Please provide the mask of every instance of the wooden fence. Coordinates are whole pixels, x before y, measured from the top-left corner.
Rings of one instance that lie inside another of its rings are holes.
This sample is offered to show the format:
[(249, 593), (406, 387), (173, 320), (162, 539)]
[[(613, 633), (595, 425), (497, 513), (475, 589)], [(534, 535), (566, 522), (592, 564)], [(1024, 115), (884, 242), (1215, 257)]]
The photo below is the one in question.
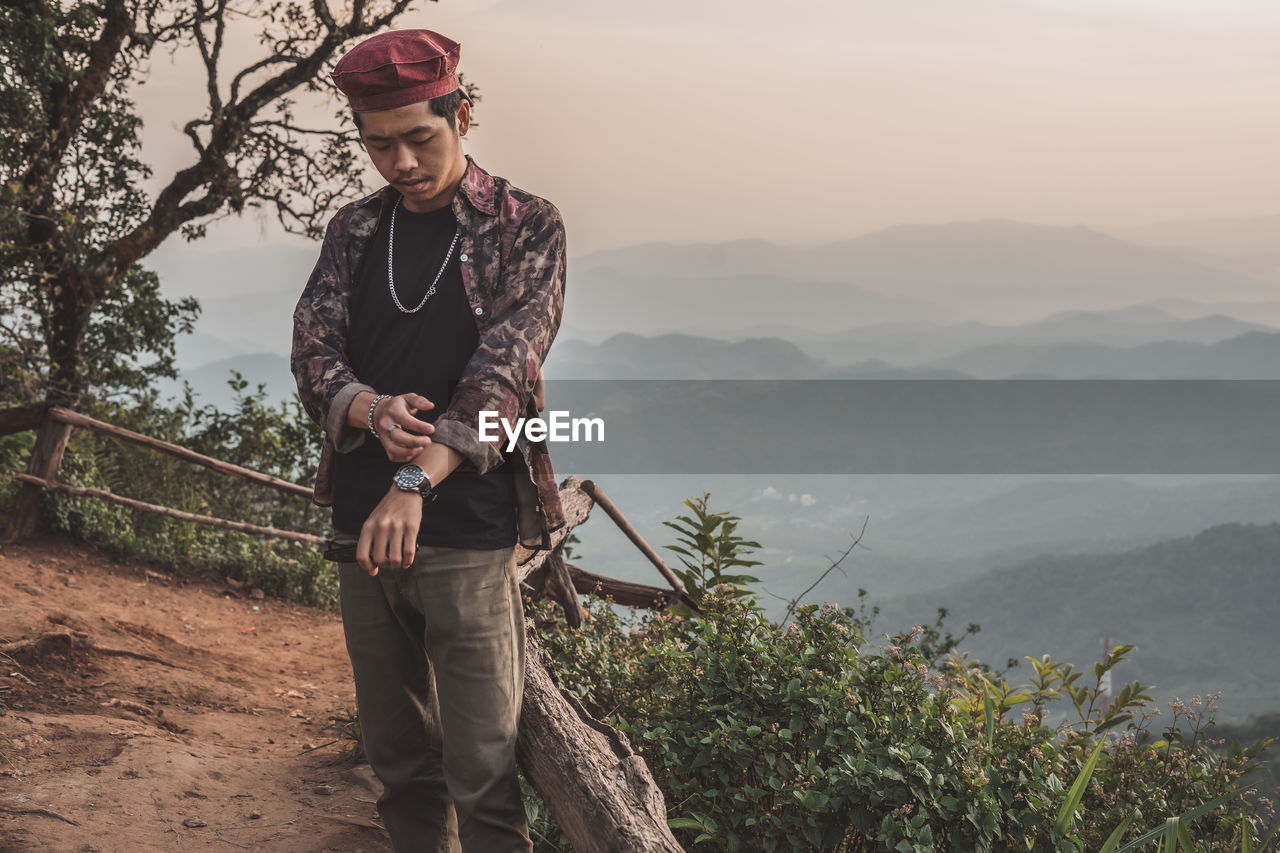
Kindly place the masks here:
[[(60, 406), (29, 406), (0, 410), (0, 435), (37, 430), (37, 441), (26, 472), (14, 475), (23, 485), (17, 499), (7, 538), (13, 540), (28, 537), (38, 529), (40, 493), (46, 488), (77, 497), (93, 498), (180, 520), (259, 536), (321, 546), (327, 541), (321, 536), (197, 514), (118, 495), (106, 490), (63, 484), (56, 477), (72, 427), (84, 428), (227, 475), (308, 500), (313, 499), (313, 489), (199, 453), (188, 448), (117, 426)], [(536, 592), (548, 594), (564, 607), (570, 626), (578, 627), (582, 612), (576, 601), (576, 593), (608, 594), (623, 606), (664, 607), (677, 600), (696, 610), (682, 583), (595, 482), (575, 480), (573, 488), (582, 491), (614, 521), (622, 532), (660, 572), (671, 588), (667, 589), (610, 578), (564, 563), (558, 548), (543, 573), (534, 579)]]

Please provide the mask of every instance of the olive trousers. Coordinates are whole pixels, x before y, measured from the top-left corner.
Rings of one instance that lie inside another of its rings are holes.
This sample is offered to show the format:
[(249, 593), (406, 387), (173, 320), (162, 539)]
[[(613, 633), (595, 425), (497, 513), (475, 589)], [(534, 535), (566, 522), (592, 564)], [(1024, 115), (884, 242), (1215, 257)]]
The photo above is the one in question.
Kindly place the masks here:
[(517, 772), (515, 747), (524, 680), (525, 633), (514, 546), (490, 551), (419, 545), (412, 565), (408, 569), (384, 568), (371, 577), (355, 563), (339, 563), (340, 601), (346, 644), (353, 668), (361, 733), (370, 766), (385, 788), (377, 807), (397, 853), (503, 853), (532, 850)]

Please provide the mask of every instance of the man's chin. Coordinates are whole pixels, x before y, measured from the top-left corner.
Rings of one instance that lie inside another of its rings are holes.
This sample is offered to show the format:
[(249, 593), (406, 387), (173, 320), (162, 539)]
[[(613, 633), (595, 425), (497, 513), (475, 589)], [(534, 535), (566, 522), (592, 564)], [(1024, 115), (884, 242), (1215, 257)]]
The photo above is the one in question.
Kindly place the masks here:
[(422, 180), (414, 183), (409, 183), (397, 182), (395, 185), (401, 192), (407, 195), (420, 195), (429, 191), (433, 183), (429, 180)]

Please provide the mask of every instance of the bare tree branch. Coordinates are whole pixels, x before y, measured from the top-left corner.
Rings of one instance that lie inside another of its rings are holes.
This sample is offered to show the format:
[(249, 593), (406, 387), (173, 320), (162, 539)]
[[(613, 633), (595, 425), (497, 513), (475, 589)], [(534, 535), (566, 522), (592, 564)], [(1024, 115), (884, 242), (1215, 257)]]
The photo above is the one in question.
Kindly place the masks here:
[(287, 56), (280, 54), (276, 54), (258, 61), (237, 73), (232, 82), (229, 96), (230, 102), (236, 102), (239, 98), (240, 87), (243, 80), (250, 75), (274, 64), (286, 63), (295, 64), (301, 60), (297, 57)]
[(857, 536), (843, 553), (806, 589), (792, 600), (779, 626), (784, 627), (802, 599), (818, 585), (847, 558), (854, 548), (860, 544), (869, 521), (869, 516), (864, 519), (862, 528)]
[[(193, 27), (194, 37), (206, 70), (206, 85), (209, 103), (210, 115), (216, 117), (221, 112), (222, 104), (218, 89), (218, 55), (220, 51), (222, 31), (222, 15), (215, 16), (216, 23), (215, 44), (211, 49), (203, 28), (203, 21), (206, 17), (204, 0), (194, 0), (201, 23)], [(219, 6), (223, 5), (220, 1)]]
[(316, 129), (299, 127), (280, 120), (259, 120), (251, 123), (250, 128), (255, 130), (259, 128), (272, 127), (292, 133), (321, 137), (327, 136), (349, 141), (355, 136), (350, 131), (342, 130)]
[(325, 0), (313, 0), (313, 10), (318, 18), (328, 31), (336, 31), (338, 27), (331, 13)]
[[(355, 0), (349, 22), (336, 29), (325, 28), (324, 35), (307, 54), (298, 56), (284, 69), (260, 83), (241, 99), (227, 102), (219, 119), (210, 123), (210, 138), (203, 148), (197, 147), (200, 157), (196, 164), (180, 171), (158, 196), (148, 217), (129, 233), (112, 242), (102, 253), (101, 260), (93, 270), (93, 277), (99, 284), (97, 290), (156, 247), (168, 236), (195, 218), (211, 214), (237, 194), (240, 185), (227, 177), (235, 173), (229, 163), (245, 140), (247, 132), (261, 110), (317, 76), (340, 48), (352, 38), (374, 32), (390, 23), (410, 5), (411, 0), (395, 0), (384, 13), (367, 22), (363, 20), (364, 2)], [(186, 198), (202, 186), (208, 186), (208, 192), (198, 202), (184, 203)], [(259, 68), (274, 63), (274, 57), (258, 62)]]

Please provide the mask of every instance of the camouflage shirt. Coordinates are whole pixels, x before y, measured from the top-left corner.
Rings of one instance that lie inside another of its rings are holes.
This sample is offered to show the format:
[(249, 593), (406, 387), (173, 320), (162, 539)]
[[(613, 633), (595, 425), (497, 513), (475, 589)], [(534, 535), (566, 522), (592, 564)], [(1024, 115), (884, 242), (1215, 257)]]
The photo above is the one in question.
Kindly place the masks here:
[[(468, 155), (468, 165), (452, 204), (461, 237), (457, 248), (466, 297), (479, 331), (479, 343), (447, 409), (436, 418), (433, 439), (462, 453), (465, 465), (482, 474), (502, 461), (501, 444), (479, 440), (479, 412), (496, 410), (499, 418), (514, 425), (519, 417), (537, 417), (532, 391), (562, 318), (566, 263), (566, 239), (561, 217), (555, 205), (482, 170)], [(295, 308), (291, 363), (303, 406), (312, 419), (324, 426), (325, 438), (315, 486), (315, 503), (331, 505), (333, 453), (352, 451), (370, 436), (367, 430), (350, 427), (346, 418), (357, 393), (377, 390), (360, 382), (345, 358), (350, 296), (372, 237), (398, 192), (389, 184), (377, 192), (342, 207), (330, 220), (317, 262)], [(519, 540), (527, 548), (550, 548), (550, 533), (565, 522), (546, 441), (529, 441), (521, 432), (516, 445), (526, 464), (516, 474)]]

